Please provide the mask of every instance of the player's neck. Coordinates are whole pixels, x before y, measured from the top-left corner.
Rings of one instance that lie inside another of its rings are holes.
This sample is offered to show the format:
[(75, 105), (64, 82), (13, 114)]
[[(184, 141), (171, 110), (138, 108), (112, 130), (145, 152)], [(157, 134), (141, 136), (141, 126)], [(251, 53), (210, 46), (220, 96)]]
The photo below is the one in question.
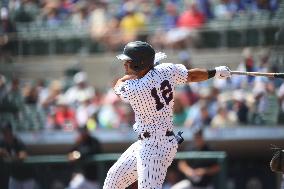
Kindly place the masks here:
[(136, 74), (139, 79), (145, 76), (152, 68), (149, 68), (141, 71)]

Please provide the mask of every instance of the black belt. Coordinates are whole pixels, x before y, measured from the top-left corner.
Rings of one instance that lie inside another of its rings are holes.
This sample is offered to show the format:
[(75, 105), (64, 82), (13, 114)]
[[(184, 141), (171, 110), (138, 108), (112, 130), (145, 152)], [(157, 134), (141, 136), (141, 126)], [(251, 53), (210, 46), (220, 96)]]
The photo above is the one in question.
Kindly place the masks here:
[[(147, 138), (151, 137), (151, 135), (147, 130), (146, 132), (144, 132), (138, 135), (138, 139), (141, 140), (145, 139), (143, 138)], [(172, 131), (166, 131), (165, 137), (166, 136), (174, 136), (174, 132)]]

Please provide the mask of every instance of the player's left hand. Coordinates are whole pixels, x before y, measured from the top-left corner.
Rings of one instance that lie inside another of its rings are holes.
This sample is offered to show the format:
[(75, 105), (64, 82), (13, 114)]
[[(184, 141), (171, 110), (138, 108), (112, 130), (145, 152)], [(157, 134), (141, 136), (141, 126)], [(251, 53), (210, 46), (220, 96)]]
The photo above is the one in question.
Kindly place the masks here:
[(216, 72), (215, 76), (220, 79), (226, 79), (230, 77), (231, 77), (231, 70), (226, 66), (218, 66), (220, 67), (215, 67)]

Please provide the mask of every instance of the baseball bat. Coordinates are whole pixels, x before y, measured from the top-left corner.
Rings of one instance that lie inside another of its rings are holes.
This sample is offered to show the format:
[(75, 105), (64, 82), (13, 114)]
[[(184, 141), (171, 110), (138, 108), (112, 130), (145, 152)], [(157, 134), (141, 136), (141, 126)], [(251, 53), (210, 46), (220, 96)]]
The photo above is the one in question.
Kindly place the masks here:
[(242, 75), (257, 76), (262, 76), (269, 77), (280, 78), (284, 79), (284, 73), (268, 73), (258, 72), (254, 72), (238, 71), (231, 71), (231, 74), (234, 75)]

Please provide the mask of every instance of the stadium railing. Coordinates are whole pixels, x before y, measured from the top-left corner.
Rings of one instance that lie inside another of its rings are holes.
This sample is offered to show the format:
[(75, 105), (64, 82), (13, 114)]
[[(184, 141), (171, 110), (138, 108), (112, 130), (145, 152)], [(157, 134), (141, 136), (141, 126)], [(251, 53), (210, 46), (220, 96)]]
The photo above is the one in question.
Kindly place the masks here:
[[(261, 11), (253, 15), (247, 14), (241, 14), (234, 18), (229, 20), (223, 19), (215, 19), (211, 20), (198, 30), (201, 41), (198, 48), (224, 48), (248, 46), (273, 45), (274, 41), (274, 34), (283, 24), (284, 2), (277, 12), (273, 15), (267, 11)], [(13, 54), (20, 56), (25, 55), (51, 55), (58, 54), (79, 53), (84, 51), (91, 53), (104, 51), (104, 44), (90, 37), (90, 30), (88, 26), (78, 27), (67, 22), (59, 27), (50, 27), (37, 23), (29, 23), (27, 24), (17, 23), (17, 35), (11, 34), (11, 40), (15, 42), (15, 46)], [(140, 32), (142, 36), (151, 36), (161, 23), (148, 24), (145, 30)]]
[[(209, 152), (178, 152), (174, 160), (181, 160), (179, 159), (190, 160), (196, 160), (200, 161), (207, 160), (215, 160), (221, 167), (220, 171), (217, 175), (215, 181), (217, 189), (226, 189), (227, 171), (227, 166), (226, 161), (227, 156), (226, 152), (220, 151), (213, 151)], [(36, 172), (42, 175), (38, 177), (44, 179), (38, 182), (48, 183), (50, 182), (48, 173), (53, 174), (48, 167), (51, 166), (71, 164), (68, 160), (67, 155), (38, 155), (36, 156), (31, 156), (22, 162), (24, 166), (25, 165), (30, 166), (35, 169), (40, 169)], [(92, 162), (96, 162), (98, 166), (99, 179), (100, 183), (103, 183), (104, 179), (109, 168), (109, 163), (116, 161), (120, 157), (121, 153), (106, 153), (104, 154), (100, 154), (92, 156), (85, 161)], [(13, 161), (5, 160), (4, 163), (4, 170), (8, 171), (10, 166), (13, 165)], [(47, 188), (48, 186), (41, 185), (43, 189)], [(53, 171), (58, 171), (57, 169)]]

